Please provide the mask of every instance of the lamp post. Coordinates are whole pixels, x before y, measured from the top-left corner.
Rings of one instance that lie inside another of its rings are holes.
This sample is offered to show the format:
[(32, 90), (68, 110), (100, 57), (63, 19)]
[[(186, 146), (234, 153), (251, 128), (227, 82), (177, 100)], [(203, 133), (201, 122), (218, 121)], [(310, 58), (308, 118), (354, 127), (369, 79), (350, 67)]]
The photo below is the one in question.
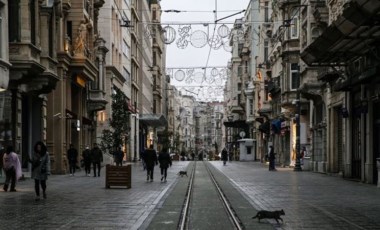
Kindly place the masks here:
[(136, 162), (137, 160), (137, 121), (138, 117), (136, 116), (138, 116), (137, 111), (137, 104), (135, 101), (134, 105), (135, 109), (135, 114), (131, 115), (135, 117), (134, 122), (134, 153), (133, 162)]
[(301, 149), (300, 142), (300, 114), (301, 110), (300, 97), (300, 91), (298, 88), (297, 91), (296, 98), (297, 96), (296, 103), (296, 160), (295, 164), (294, 171), (302, 171), (300, 160), (300, 153)]
[(227, 118), (229, 123), (229, 126), (227, 128), (227, 142), (229, 145), (232, 141), (232, 129), (231, 124), (233, 120), (234, 116), (233, 118), (233, 115), (229, 115)]

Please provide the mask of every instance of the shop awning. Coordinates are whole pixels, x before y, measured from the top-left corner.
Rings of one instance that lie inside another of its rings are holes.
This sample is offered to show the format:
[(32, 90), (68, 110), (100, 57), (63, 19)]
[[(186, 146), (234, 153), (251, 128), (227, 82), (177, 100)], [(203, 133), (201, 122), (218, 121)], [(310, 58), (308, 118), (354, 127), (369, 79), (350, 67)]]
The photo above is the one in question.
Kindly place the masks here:
[(85, 125), (92, 126), (93, 125), (93, 121), (91, 119), (84, 117), (82, 117), (82, 124)]
[(267, 121), (263, 123), (259, 126), (258, 130), (262, 132), (262, 133), (266, 133), (269, 134), (270, 130), (270, 123), (271, 122)]
[(66, 108), (66, 113), (65, 118), (68, 119), (72, 119), (76, 120), (77, 118), (77, 114), (67, 109)]
[(166, 126), (167, 124), (167, 120), (163, 114), (143, 114), (139, 115), (139, 121), (146, 125), (152, 127), (159, 127)]
[(271, 121), (272, 129), (274, 133), (280, 133), (281, 129), (281, 124), (282, 120), (278, 119), (275, 119)]
[(376, 0), (350, 0), (345, 5), (342, 14), (338, 16), (336, 20), (328, 26), (321, 36), (320, 36), (301, 53), (301, 57), (306, 64), (311, 65), (328, 65), (332, 63), (341, 64), (355, 57), (360, 56), (368, 52), (369, 47), (380, 40), (380, 27), (378, 24), (380, 20), (378, 15), (380, 11), (380, 1)]
[(227, 121), (223, 123), (225, 127), (240, 128), (245, 128), (247, 127), (247, 123), (246, 120), (237, 120), (235, 121)]

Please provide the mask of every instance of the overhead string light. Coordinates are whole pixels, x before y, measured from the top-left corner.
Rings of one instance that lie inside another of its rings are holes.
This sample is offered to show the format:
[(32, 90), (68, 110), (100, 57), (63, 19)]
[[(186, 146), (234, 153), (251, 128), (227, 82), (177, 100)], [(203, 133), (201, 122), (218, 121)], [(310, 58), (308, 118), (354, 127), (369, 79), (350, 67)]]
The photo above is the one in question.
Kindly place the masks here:
[(209, 23), (197, 24), (190, 24), (166, 25), (154, 23), (149, 23), (144, 26), (144, 34), (145, 38), (151, 38), (155, 34), (154, 31), (158, 31), (161, 36), (162, 41), (167, 45), (175, 44), (179, 49), (186, 49), (190, 45), (195, 48), (202, 48), (208, 46), (213, 49), (216, 50), (223, 48), (226, 52), (231, 52), (231, 48), (229, 44), (231, 39), (238, 40), (243, 40), (244, 34), (244, 27), (232, 29), (225, 24), (218, 25), (216, 29), (216, 33), (211, 33), (209, 28), (210, 24)]

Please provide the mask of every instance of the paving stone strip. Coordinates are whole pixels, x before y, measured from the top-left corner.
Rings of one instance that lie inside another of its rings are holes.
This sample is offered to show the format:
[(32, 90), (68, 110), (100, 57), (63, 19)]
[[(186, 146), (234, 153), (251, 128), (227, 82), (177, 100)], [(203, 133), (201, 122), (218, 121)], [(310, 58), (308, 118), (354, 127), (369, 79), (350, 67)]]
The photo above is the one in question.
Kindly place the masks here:
[[(180, 218), (183, 205), (187, 190), (190, 177), (188, 176), (181, 176), (177, 175), (178, 179), (176, 184), (173, 187), (161, 201), (161, 202), (155, 209), (151, 214), (149, 218), (147, 218), (145, 222), (139, 229), (162, 230), (173, 230), (177, 229), (178, 222)], [(194, 166), (194, 162), (191, 162), (186, 169), (180, 169), (187, 172), (189, 176)]]
[[(195, 189), (191, 209), (191, 218), (189, 229), (233, 229), (233, 228), (223, 208), (217, 205), (220, 201), (216, 194), (216, 190), (210, 179), (203, 162), (198, 162), (194, 184)], [(229, 179), (207, 162), (205, 162), (209, 167), (228, 200), (246, 229), (274, 229), (274, 227), (263, 219), (260, 223), (250, 218), (256, 214), (256, 210), (244, 196), (230, 183)], [(179, 220), (187, 189), (189, 178), (184, 177), (179, 181), (160, 207), (156, 207), (159, 209), (152, 220), (146, 228), (151, 230), (176, 229)], [(186, 170), (190, 173), (192, 165)]]
[(33, 180), (29, 179), (19, 182), (16, 187), (17, 192), (0, 192), (0, 229), (90, 229), (94, 230), (101, 229), (138, 229), (149, 215), (178, 180), (177, 172), (187, 167), (189, 162), (179, 161), (181, 162), (173, 162), (173, 166), (168, 171), (168, 182), (164, 183), (160, 182), (160, 169), (156, 166), (154, 174), (155, 182), (146, 182), (146, 171), (142, 171), (142, 166), (140, 162), (132, 164), (132, 188), (128, 189), (115, 187), (110, 189), (105, 189), (105, 170), (102, 169), (100, 177), (89, 177), (85, 176), (83, 171), (77, 172), (75, 176), (71, 177), (68, 175), (52, 175), (47, 182), (47, 199), (38, 202), (34, 201), (34, 185)]

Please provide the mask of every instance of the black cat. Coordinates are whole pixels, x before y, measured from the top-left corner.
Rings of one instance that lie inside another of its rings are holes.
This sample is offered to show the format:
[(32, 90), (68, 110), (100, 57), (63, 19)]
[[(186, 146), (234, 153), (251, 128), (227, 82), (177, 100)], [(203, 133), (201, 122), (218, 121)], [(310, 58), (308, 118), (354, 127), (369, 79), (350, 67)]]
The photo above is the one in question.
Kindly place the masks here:
[(179, 171), (178, 176), (179, 174), (182, 178), (184, 175), (188, 176), (187, 173), (187, 171)]
[(252, 217), (252, 219), (258, 218), (259, 222), (260, 222), (261, 219), (265, 219), (266, 218), (271, 219), (275, 219), (278, 224), (280, 222), (277, 220), (281, 220), (282, 223), (283, 221), (283, 219), (279, 216), (284, 215), (285, 215), (285, 213), (282, 208), (282, 210), (273, 211), (269, 211), (263, 210), (257, 212), (256, 216)]

